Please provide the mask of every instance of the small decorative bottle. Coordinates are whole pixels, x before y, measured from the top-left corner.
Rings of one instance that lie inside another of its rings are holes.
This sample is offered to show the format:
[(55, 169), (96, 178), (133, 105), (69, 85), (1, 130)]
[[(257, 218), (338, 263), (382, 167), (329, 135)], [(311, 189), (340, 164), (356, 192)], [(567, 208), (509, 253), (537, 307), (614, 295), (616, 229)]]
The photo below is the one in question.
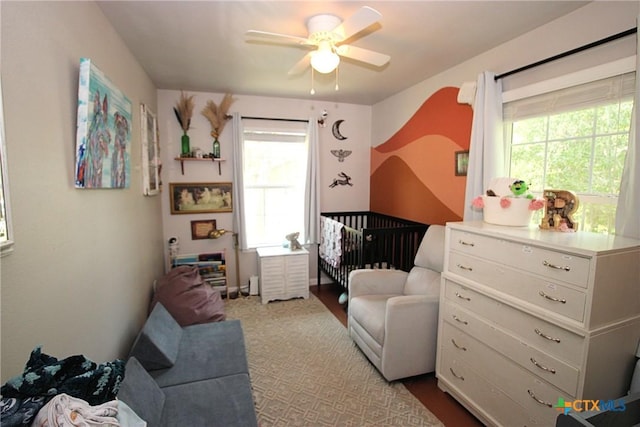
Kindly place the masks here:
[(220, 144), (216, 136), (213, 142), (213, 157), (217, 159), (220, 158), (221, 154), (220, 153)]
[(181, 140), (181, 156), (183, 157), (187, 157), (190, 153), (190, 139), (186, 132), (183, 133)]

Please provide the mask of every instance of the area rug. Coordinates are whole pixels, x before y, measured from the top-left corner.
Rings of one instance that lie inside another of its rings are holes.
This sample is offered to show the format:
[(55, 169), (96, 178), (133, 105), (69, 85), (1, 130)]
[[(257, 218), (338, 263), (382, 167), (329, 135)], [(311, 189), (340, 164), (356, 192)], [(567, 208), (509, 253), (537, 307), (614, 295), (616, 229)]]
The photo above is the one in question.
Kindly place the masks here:
[(290, 426), (338, 426), (342, 427), (387, 426), (443, 426), (441, 422), (418, 401), (401, 383), (388, 383), (351, 341), (344, 326), (325, 307), (314, 295), (309, 298), (271, 302), (265, 305), (260, 303), (259, 297), (240, 298), (226, 301), (226, 311), (228, 319), (240, 319), (244, 330), (251, 379), (260, 427)]

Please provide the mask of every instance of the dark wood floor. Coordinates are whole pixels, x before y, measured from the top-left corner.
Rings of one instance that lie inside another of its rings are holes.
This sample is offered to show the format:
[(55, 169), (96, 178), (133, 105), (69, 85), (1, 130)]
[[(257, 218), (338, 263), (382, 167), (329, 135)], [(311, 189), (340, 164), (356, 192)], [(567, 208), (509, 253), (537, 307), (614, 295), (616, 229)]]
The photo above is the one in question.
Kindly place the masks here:
[[(423, 403), (425, 407), (447, 426), (459, 426), (470, 427), (483, 425), (453, 398), (439, 389), (435, 375), (432, 373), (400, 380), (410, 392), (419, 400)], [(347, 314), (344, 307), (338, 303), (338, 297), (342, 292), (342, 288), (337, 285), (332, 284), (330, 285), (322, 285), (319, 290), (315, 285), (310, 288), (312, 293), (322, 301), (325, 305), (342, 323), (346, 328), (347, 320)]]

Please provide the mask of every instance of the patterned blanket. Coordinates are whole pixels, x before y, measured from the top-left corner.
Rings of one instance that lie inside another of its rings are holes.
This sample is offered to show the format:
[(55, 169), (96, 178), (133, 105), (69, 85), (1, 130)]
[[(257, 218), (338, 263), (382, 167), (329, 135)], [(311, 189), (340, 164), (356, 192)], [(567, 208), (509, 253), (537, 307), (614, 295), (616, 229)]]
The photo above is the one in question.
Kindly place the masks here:
[(85, 400), (91, 405), (98, 405), (115, 399), (124, 375), (125, 361), (118, 359), (113, 362), (98, 364), (81, 355), (76, 355), (61, 360), (41, 352), (41, 347), (36, 347), (32, 352), (22, 374), (13, 378), (3, 385), (0, 391), (2, 398), (0, 405), (0, 422), (3, 427), (16, 425), (30, 425), (38, 411), (57, 394), (65, 393), (71, 396)]
[(340, 267), (342, 252), (342, 246), (341, 244), (343, 224), (330, 218), (321, 216), (321, 232), (319, 250), (320, 257), (335, 268)]

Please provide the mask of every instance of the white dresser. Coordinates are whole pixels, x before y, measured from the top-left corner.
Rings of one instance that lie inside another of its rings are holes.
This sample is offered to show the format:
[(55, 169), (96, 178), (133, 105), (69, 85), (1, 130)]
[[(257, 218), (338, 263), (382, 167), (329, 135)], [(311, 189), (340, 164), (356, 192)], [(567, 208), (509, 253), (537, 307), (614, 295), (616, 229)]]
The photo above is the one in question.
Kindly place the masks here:
[(263, 304), (273, 300), (284, 300), (298, 297), (309, 298), (309, 255), (308, 251), (304, 249), (292, 251), (288, 248), (278, 247), (264, 247), (257, 249), (259, 268), (259, 285), (261, 300)]
[(559, 399), (569, 402), (576, 400), (614, 400), (626, 395), (635, 361), (634, 354), (640, 338), (640, 240), (578, 232), (565, 233), (522, 227), (502, 227), (479, 222), (447, 223), (445, 266), (441, 293), (436, 374), (439, 387), (453, 396), (487, 425), (522, 426), (555, 425)]

